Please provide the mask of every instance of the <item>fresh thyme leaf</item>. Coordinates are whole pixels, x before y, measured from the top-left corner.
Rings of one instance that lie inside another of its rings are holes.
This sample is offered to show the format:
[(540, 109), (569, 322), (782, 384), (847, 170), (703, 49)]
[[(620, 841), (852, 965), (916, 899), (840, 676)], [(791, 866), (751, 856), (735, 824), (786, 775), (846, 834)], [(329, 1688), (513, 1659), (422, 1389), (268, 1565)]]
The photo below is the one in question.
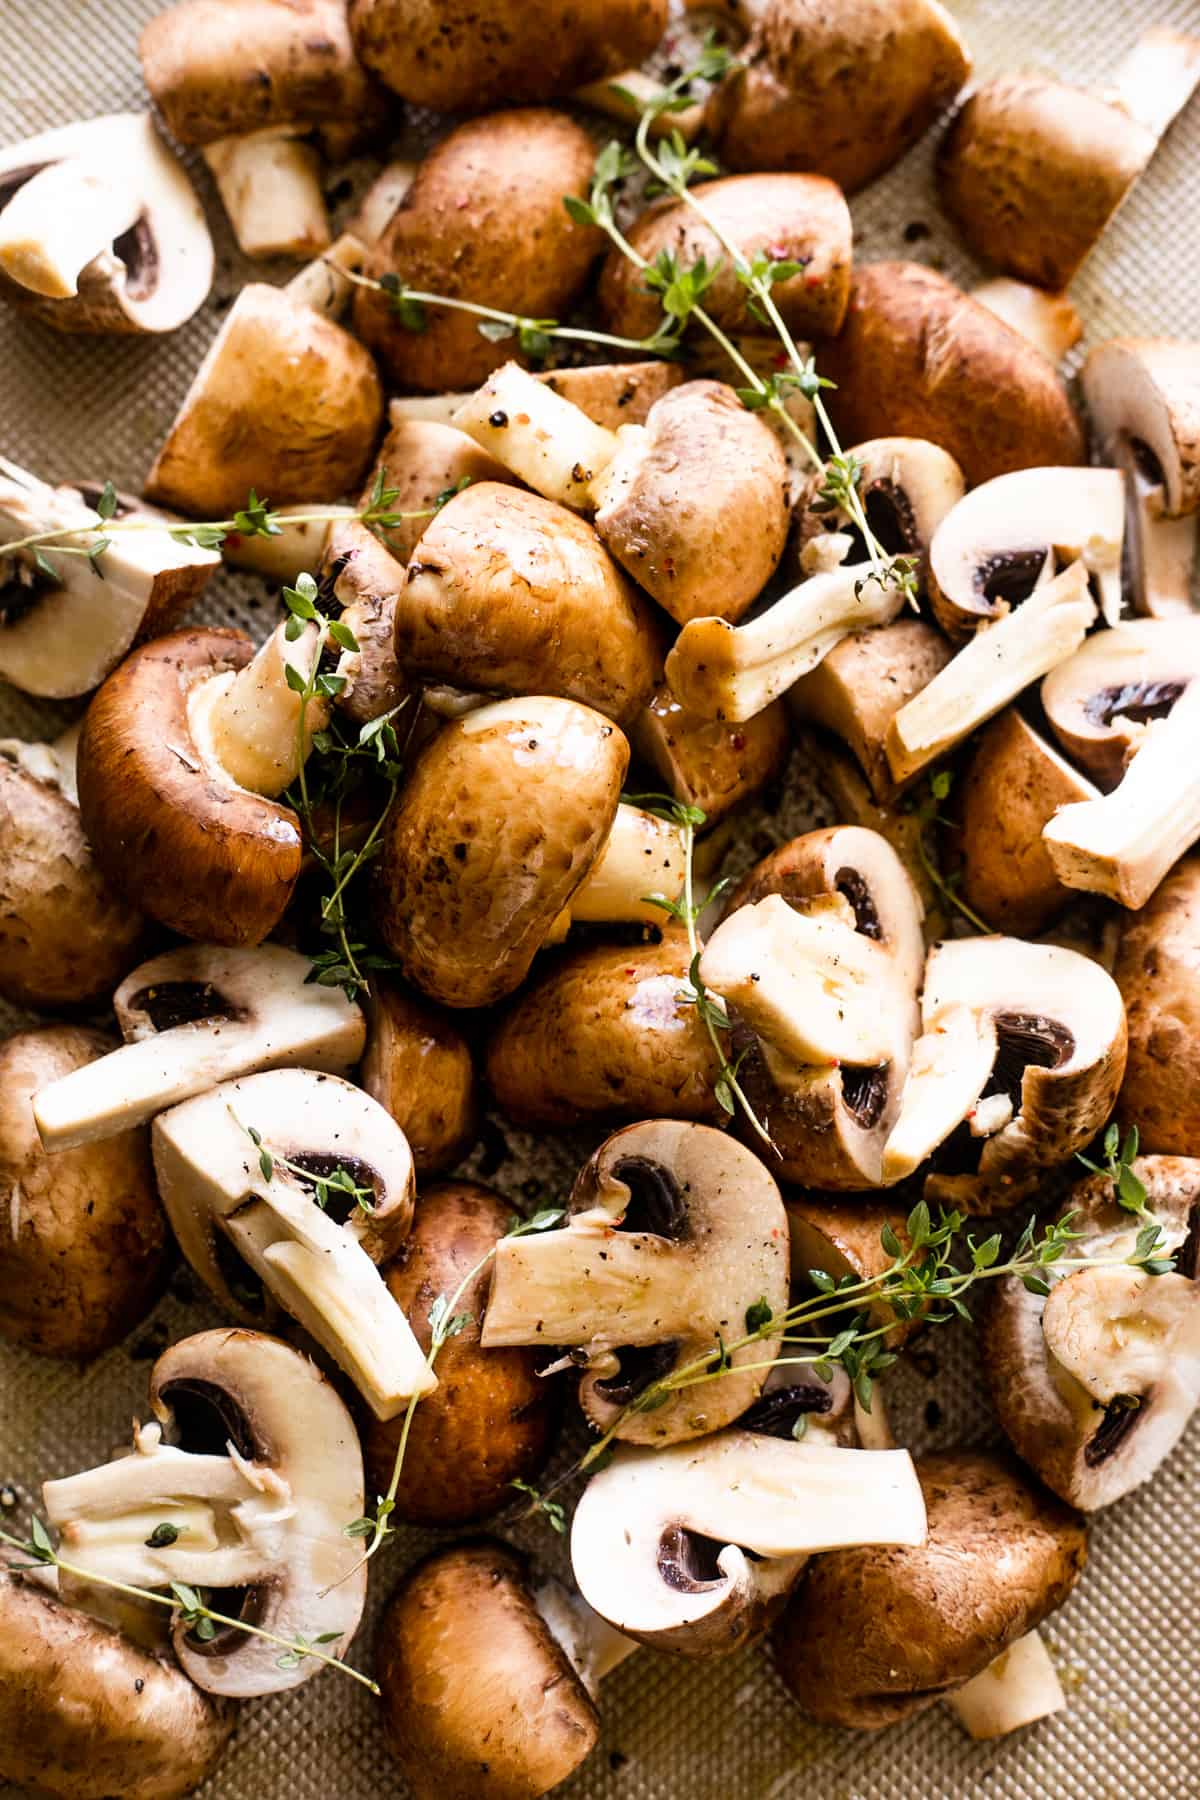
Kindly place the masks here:
[(111, 480), (106, 480), (102, 490), (95, 504), (95, 511), (102, 520), (108, 521), (114, 517), (118, 509), (118, 497), (114, 486)]
[(529, 1512), (542, 1515), (555, 1532), (561, 1535), (565, 1534), (567, 1527), (565, 1510), (562, 1504), (546, 1497), (533, 1485), (523, 1480), (517, 1479), (510, 1482), (510, 1486), (527, 1497), (530, 1502)]

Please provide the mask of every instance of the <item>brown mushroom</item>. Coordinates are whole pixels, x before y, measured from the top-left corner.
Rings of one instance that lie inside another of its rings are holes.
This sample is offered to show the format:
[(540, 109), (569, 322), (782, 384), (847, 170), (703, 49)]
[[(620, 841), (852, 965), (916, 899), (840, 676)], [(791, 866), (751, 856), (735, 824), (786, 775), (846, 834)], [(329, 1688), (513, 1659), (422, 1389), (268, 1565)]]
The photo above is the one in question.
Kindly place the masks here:
[(753, 798), (781, 769), (790, 743), (783, 703), (776, 701), (740, 725), (694, 716), (676, 701), (665, 683), (661, 682), (631, 726), (629, 735), (636, 755), (646, 762), (675, 799), (704, 811), (706, 826), (714, 825), (738, 805)]
[(368, 1008), (368, 1038), (360, 1072), (361, 1085), (397, 1120), (409, 1143), (419, 1178), (449, 1168), (469, 1150), (475, 1139), (478, 1117), (475, 1073), (470, 1047), (450, 1016), (384, 976), (372, 979)]
[[(382, 470), (386, 489), (395, 492), (388, 511), (414, 515), (379, 531), (379, 538), (397, 562), (406, 565), (445, 498), (476, 482), (505, 483), (511, 479), (502, 464), (461, 431), (435, 421), (407, 418), (401, 414), (392, 418), (391, 427), (375, 458), (375, 471)], [(372, 487), (368, 486), (360, 497), (361, 507), (369, 505)]]
[(410, 726), (416, 729), (416, 700), (395, 653), (395, 615), (397, 598), (405, 579), (404, 568), (371, 530), (357, 521), (336, 522), (330, 529), (321, 573), (341, 611), (340, 617), (359, 647), (339, 654), (336, 673), (343, 684), (333, 700), (338, 711), (359, 727), (388, 714), (402, 742)]
[[(624, 424), (644, 424), (650, 409), (661, 396), (685, 379), (685, 371), (678, 363), (655, 360), (624, 364), (592, 364), (541, 371), (532, 378), (578, 408), (601, 428), (615, 432)], [(470, 395), (466, 392), (403, 395), (389, 403), (389, 416), (392, 426), (411, 421), (450, 424)]]
[(1119, 1105), (1123, 1117), (1137, 1121), (1144, 1150), (1200, 1157), (1200, 1078), (1192, 1048), (1200, 1025), (1200, 986), (1196, 980), (1200, 959), (1200, 857), (1193, 855), (1181, 859), (1141, 910), (1124, 920), (1114, 974), (1125, 1001), (1129, 1033), (1129, 1055)]
[[(889, 437), (854, 445), (846, 452), (857, 465), (856, 489), (875, 538), (885, 552), (912, 558), (920, 581), (925, 579), (925, 563), (931, 540), (945, 517), (964, 496), (963, 476), (954, 459), (937, 445), (915, 438)], [(799, 525), (802, 548), (814, 537), (833, 532), (850, 534), (853, 545), (857, 526), (842, 504), (831, 505), (823, 496), (826, 475), (822, 470), (807, 476)], [(861, 545), (848, 553), (856, 561), (866, 550)]]
[[(888, 1231), (906, 1254), (911, 1249), (906, 1210), (898, 1204), (872, 1203), (864, 1196), (847, 1201), (826, 1194), (793, 1189), (785, 1197), (791, 1249), (792, 1282), (812, 1287), (810, 1276), (815, 1269), (839, 1281), (849, 1275), (858, 1281), (875, 1282), (892, 1268), (895, 1255), (884, 1248), (883, 1237)], [(865, 1305), (876, 1325), (887, 1328), (886, 1346), (894, 1349), (921, 1327), (924, 1309), (918, 1309), (909, 1320), (899, 1320), (886, 1300), (872, 1299)]]

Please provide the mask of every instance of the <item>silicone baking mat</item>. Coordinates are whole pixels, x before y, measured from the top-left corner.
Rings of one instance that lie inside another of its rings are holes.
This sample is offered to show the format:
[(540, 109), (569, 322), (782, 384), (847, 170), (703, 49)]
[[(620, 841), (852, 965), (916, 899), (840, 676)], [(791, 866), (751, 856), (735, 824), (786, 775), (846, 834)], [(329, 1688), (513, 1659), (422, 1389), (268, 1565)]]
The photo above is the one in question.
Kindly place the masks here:
[[(809, 1726), (784, 1693), (762, 1648), (710, 1665), (677, 1664), (642, 1650), (604, 1684), (602, 1745), (564, 1792), (575, 1800), (1011, 1800), (1117, 1800), (1200, 1795), (1200, 1633), (1197, 1629), (1200, 1431), (1193, 1430), (1152, 1484), (1095, 1520), (1089, 1568), (1071, 1600), (1045, 1631), (1070, 1699), (1067, 1711), (1004, 1742), (973, 1746), (941, 1707), (874, 1737)], [(210, 184), (198, 173), (219, 245), (219, 277), (208, 307), (176, 336), (156, 342), (68, 339), (0, 312), (0, 452), (53, 480), (90, 475), (137, 487), (229, 299), (250, 273), (232, 252)], [(129, 1343), (84, 1370), (0, 1348), (0, 1485), (20, 1519), (41, 1481), (107, 1457), (144, 1405), (148, 1362), (169, 1340), (217, 1321), (186, 1276)], [(1117, 333), (1200, 335), (1200, 100), (1173, 128), (1152, 166), (1074, 286), (1091, 343)], [(69, 119), (142, 106), (136, 39), (156, 0), (0, 0), (0, 145)], [(288, 1696), (245, 1706), (233, 1743), (203, 1800), (375, 1800), (404, 1791), (378, 1730), (375, 1703), (351, 1683), (327, 1674)], [(1160, 22), (1200, 31), (1198, 0), (1165, 0), (1159, 8), (1126, 0), (985, 0), (956, 7), (982, 75), (1030, 63), (1075, 79), (1101, 83), (1142, 28)], [(890, 1400), (899, 1438), (917, 1450), (992, 1442), (995, 1432), (981, 1397), (969, 1331), (945, 1327), (893, 1381)], [(934, 135), (853, 204), (859, 260), (908, 255), (967, 282), (975, 272), (938, 212), (930, 174)], [(470, 1167), (525, 1204), (564, 1193), (580, 1148), (491, 1129)], [(738, 852), (743, 862), (821, 818), (799, 770), (793, 770), (781, 808), (747, 820)], [(264, 636), (275, 602), (259, 583), (225, 577), (210, 588), (204, 613)], [(353, 1654), (369, 1659), (372, 1617), (394, 1580), (430, 1537), (408, 1532), (376, 1561), (371, 1609)], [(66, 712), (0, 691), (0, 735), (50, 736)], [(562, 1544), (543, 1527), (514, 1534), (543, 1561), (562, 1565)], [(28, 1021), (0, 1009), (2, 1030)]]

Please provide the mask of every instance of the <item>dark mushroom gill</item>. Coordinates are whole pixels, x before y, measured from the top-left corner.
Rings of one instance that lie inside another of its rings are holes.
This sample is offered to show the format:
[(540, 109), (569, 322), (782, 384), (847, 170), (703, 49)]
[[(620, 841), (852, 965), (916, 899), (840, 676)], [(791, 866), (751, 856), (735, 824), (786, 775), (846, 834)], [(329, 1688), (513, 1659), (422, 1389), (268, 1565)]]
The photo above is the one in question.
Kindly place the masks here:
[(144, 1013), (156, 1032), (166, 1031), (182, 1025), (213, 1021), (232, 1022), (245, 1016), (241, 1010), (232, 1006), (218, 991), (212, 983), (186, 980), (178, 980), (154, 984), (138, 991), (129, 1002), (131, 1011)]

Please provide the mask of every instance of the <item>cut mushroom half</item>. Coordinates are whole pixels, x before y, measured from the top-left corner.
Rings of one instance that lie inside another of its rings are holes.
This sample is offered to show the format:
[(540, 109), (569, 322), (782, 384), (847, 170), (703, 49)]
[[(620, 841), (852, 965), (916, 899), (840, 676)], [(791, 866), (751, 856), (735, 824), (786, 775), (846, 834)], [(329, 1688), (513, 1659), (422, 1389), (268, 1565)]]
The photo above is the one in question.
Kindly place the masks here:
[[(45, 1508), (74, 1567), (99, 1578), (162, 1591), (178, 1581), (203, 1591), (234, 1590), (237, 1598), (221, 1609), (285, 1641), (320, 1641), (328, 1655), (344, 1655), (359, 1625), (367, 1589), (360, 1547), (343, 1528), (362, 1513), (364, 1494), (361, 1456), (351, 1414), (314, 1364), (288, 1345), (257, 1332), (222, 1328), (190, 1337), (170, 1348), (155, 1364), (149, 1393), (155, 1422), (135, 1428), (132, 1452), (86, 1472), (44, 1484)], [(176, 1654), (186, 1674), (205, 1692), (241, 1698), (279, 1692), (301, 1685), (322, 1669), (316, 1659), (281, 1657), (278, 1644), (225, 1627), (203, 1640), (178, 1616), (172, 1634)], [(67, 1596), (81, 1578), (59, 1572)]]
[[(919, 437), (881, 437), (852, 446), (846, 453), (859, 466), (856, 486), (861, 504), (878, 543), (886, 553), (914, 558), (924, 579), (924, 561), (935, 532), (966, 492), (962, 471), (952, 456), (937, 445)], [(800, 527), (801, 538), (807, 542), (820, 533), (855, 531), (854, 521), (842, 503), (831, 507), (820, 499), (826, 477), (819, 472), (809, 477)]]
[(482, 1338), (483, 1347), (534, 1344), (573, 1346), (584, 1354), (580, 1400), (592, 1425), (633, 1443), (671, 1443), (706, 1434), (736, 1419), (762, 1390), (764, 1365), (778, 1353), (781, 1331), (730, 1351), (730, 1370), (722, 1379), (675, 1392), (654, 1409), (625, 1411), (651, 1384), (715, 1353), (719, 1338), (732, 1342), (744, 1335), (746, 1313), (761, 1302), (781, 1317), (787, 1298), (787, 1223), (776, 1183), (756, 1156), (720, 1132), (701, 1124), (660, 1120), (631, 1126), (609, 1137), (583, 1168), (572, 1192), (564, 1227), (535, 1237), (506, 1238), (498, 1245)]
[(730, 1429), (694, 1443), (659, 1450), (620, 1446), (609, 1465), (589, 1482), (576, 1509), (571, 1532), (572, 1569), (583, 1598), (617, 1629), (645, 1645), (699, 1658), (730, 1654), (767, 1629), (810, 1555), (860, 1544), (917, 1545), (926, 1541), (925, 1505), (908, 1451), (867, 1451)]
[[(678, 363), (652, 360), (637, 363), (588, 365), (543, 371), (532, 377), (575, 405), (596, 425), (615, 434), (623, 424), (644, 424), (651, 407), (661, 396), (684, 379), (684, 371)], [(428, 422), (451, 426), (460, 410), (474, 399), (474, 394), (466, 392), (401, 395), (389, 400), (389, 419), (393, 428), (411, 422)]]
[(156, 133), (150, 114), (131, 113), (98, 118), (56, 128), (0, 150), (0, 294), (60, 331), (93, 333), (161, 333), (175, 330), (196, 313), (210, 292), (215, 256), (201, 205), (184, 170)]
[[(430, 1392), (437, 1384), (403, 1311), (393, 1299), (377, 1268), (400, 1248), (412, 1221), (414, 1185), (413, 1160), (405, 1135), (379, 1103), (345, 1080), (306, 1069), (278, 1069), (218, 1086), (156, 1117), (152, 1137), (158, 1188), (177, 1240), (189, 1263), (222, 1304), (244, 1323), (272, 1324), (265, 1312), (271, 1299), (297, 1320), (349, 1376), (379, 1419), (391, 1418), (414, 1397)], [(316, 1186), (341, 1171), (360, 1192)]]
[(124, 1046), (42, 1089), (35, 1099), (35, 1118), (46, 1149), (67, 1149), (119, 1133), (221, 1082), (253, 1071), (296, 1066), (346, 1075), (362, 1055), (366, 1032), (362, 1011), (339, 990), (309, 982), (309, 959), (288, 949), (269, 944), (252, 950), (189, 946), (167, 952), (132, 971), (113, 997)]
[(1107, 1120), (1120, 1089), (1126, 1059), (1126, 1021), (1120, 993), (1111, 977), (1089, 958), (1068, 949), (997, 936), (944, 942), (929, 953), (922, 1006), (922, 1033), (915, 1045), (898, 1117), (883, 1153), (883, 1179), (892, 1183), (912, 1173), (965, 1122), (970, 1137), (981, 1143), (976, 1175), (945, 1177), (948, 1189), (1015, 1197), (1039, 1171), (1060, 1166), (1086, 1145)]

